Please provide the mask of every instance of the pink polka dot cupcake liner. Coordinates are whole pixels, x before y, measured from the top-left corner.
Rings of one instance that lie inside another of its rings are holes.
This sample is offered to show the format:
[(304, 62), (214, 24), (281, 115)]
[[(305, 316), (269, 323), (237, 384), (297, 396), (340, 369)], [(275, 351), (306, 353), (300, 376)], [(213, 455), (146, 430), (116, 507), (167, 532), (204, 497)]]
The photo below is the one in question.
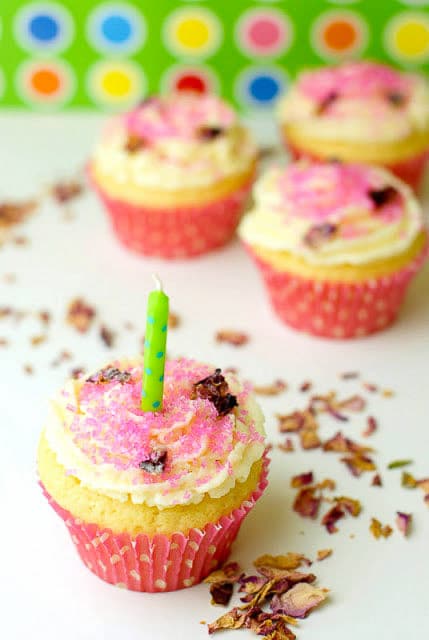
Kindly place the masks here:
[(404, 299), (409, 283), (422, 266), (429, 252), (428, 242), (419, 255), (408, 265), (389, 276), (369, 280), (357, 283), (347, 283), (311, 280), (292, 273), (277, 271), (269, 264), (259, 258), (251, 248), (246, 247), (260, 269), (267, 287), (273, 309), (284, 323), (300, 331), (322, 337), (344, 339), (362, 337), (382, 330), (393, 323)]
[(199, 206), (184, 206), (173, 208), (161, 209), (139, 206), (112, 198), (95, 185), (97, 191), (110, 217), (113, 228), (122, 244), (128, 248), (144, 255), (169, 259), (191, 258), (219, 248), (232, 239), (249, 196), (251, 180), (241, 188), (224, 198)]
[(62, 508), (49, 494), (42, 484), (42, 489), (51, 506), (64, 521), (79, 555), (85, 566), (101, 579), (116, 586), (139, 592), (165, 592), (189, 587), (200, 582), (215, 568), (223, 563), (229, 555), (231, 546), (237, 535), (243, 520), (261, 496), (268, 484), (268, 473), (269, 459), (265, 453), (263, 460), (263, 466), (258, 486), (248, 499), (238, 508), (214, 523), (209, 523), (202, 529), (193, 528), (186, 535), (180, 532), (168, 536), (160, 534), (151, 537), (142, 533), (134, 537), (126, 533), (116, 535), (110, 530), (77, 519), (68, 511)]
[[(429, 150), (426, 151), (400, 162), (383, 166), (405, 182), (416, 191), (419, 189), (428, 163), (429, 155)], [(313, 154), (310, 154), (291, 145), (286, 140), (285, 143), (291, 155), (294, 160), (305, 159), (315, 160), (321, 162), (326, 161), (326, 158), (321, 158)]]

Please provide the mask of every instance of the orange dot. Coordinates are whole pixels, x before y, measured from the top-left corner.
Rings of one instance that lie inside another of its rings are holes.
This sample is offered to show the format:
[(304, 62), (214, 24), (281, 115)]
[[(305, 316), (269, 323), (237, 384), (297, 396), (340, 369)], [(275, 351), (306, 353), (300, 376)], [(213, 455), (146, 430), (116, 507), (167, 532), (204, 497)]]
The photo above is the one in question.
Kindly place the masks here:
[(31, 84), (33, 88), (36, 92), (47, 96), (51, 96), (58, 92), (61, 83), (58, 74), (54, 71), (47, 69), (41, 69), (33, 73), (31, 80)]
[(324, 39), (328, 48), (338, 51), (344, 51), (354, 46), (357, 39), (357, 35), (356, 28), (349, 22), (345, 20), (337, 20), (331, 23), (325, 28), (324, 35)]

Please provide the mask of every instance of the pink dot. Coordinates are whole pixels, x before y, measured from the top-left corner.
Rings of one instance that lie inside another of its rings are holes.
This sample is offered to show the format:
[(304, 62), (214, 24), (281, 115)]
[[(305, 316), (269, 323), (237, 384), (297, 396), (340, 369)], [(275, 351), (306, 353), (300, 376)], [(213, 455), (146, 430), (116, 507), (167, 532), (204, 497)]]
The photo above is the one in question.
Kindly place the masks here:
[(279, 24), (271, 19), (267, 18), (260, 18), (253, 21), (248, 28), (248, 38), (251, 43), (258, 48), (270, 48), (277, 45), (281, 39), (282, 31)]

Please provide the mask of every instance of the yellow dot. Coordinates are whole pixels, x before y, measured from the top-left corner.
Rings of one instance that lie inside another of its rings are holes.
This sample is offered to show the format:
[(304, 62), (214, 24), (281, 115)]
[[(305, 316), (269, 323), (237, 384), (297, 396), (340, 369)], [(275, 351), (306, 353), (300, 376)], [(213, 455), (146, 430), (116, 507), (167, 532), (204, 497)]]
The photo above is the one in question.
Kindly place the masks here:
[(397, 49), (402, 55), (411, 58), (417, 58), (428, 53), (429, 51), (429, 23), (425, 23), (418, 19), (409, 19), (398, 27), (393, 37)]
[(109, 70), (102, 76), (101, 85), (105, 93), (118, 98), (124, 98), (131, 92), (132, 86), (132, 82), (128, 74), (120, 70)]
[(181, 45), (187, 48), (196, 50), (205, 46), (206, 46), (210, 38), (210, 30), (208, 24), (200, 18), (195, 17), (184, 19), (176, 26), (176, 38)]

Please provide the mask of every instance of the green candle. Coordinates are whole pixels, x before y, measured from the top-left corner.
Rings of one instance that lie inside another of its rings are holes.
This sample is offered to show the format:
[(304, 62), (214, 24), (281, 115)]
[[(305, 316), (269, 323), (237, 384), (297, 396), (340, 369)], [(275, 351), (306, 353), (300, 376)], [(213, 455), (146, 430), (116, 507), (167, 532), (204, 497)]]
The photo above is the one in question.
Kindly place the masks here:
[(167, 335), (169, 308), (169, 299), (162, 289), (162, 285), (158, 278), (154, 276), (158, 288), (148, 295), (147, 316), (144, 355), (141, 407), (143, 411), (158, 411), (162, 409)]

